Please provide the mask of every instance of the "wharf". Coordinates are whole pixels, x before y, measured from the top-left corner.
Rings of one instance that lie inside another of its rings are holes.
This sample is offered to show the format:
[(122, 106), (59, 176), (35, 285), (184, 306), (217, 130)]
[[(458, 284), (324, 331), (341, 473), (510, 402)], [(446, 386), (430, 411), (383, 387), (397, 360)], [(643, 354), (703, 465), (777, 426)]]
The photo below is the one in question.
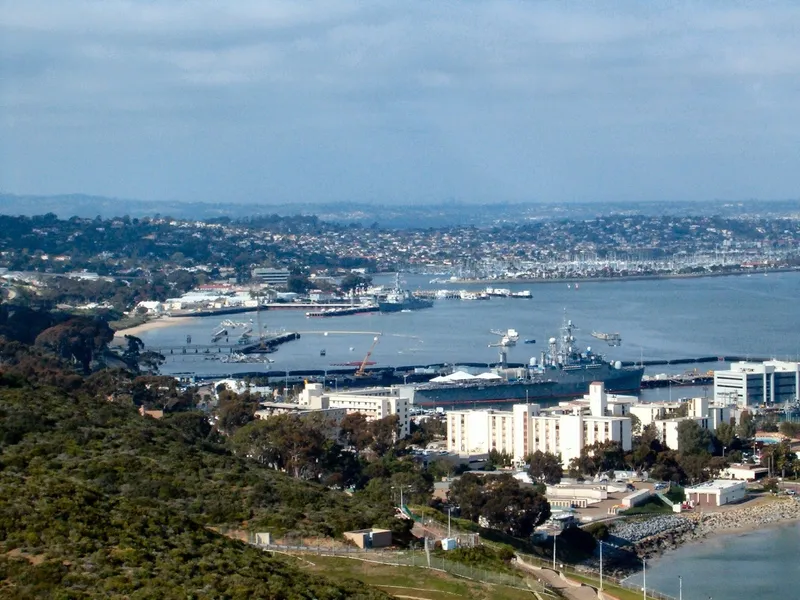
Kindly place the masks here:
[(163, 355), (188, 354), (230, 354), (234, 353), (249, 354), (267, 353), (274, 352), (281, 344), (301, 338), (298, 332), (287, 332), (278, 334), (266, 335), (260, 340), (245, 344), (193, 344), (148, 346), (147, 349)]

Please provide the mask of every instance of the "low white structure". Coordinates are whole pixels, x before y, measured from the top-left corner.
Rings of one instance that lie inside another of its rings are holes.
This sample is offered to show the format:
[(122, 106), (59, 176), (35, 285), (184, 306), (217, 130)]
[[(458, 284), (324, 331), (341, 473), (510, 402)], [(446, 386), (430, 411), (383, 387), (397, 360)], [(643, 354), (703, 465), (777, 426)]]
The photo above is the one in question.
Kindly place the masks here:
[(763, 467), (759, 465), (741, 464), (732, 464), (721, 473), (722, 477), (728, 479), (748, 481), (754, 481), (768, 476), (769, 470), (767, 467)]
[(651, 494), (650, 490), (646, 489), (642, 489), (631, 493), (623, 497), (621, 503), (626, 509), (634, 507), (645, 502), (650, 498)]
[(558, 484), (560, 485), (547, 486), (545, 496), (552, 507), (565, 508), (585, 508), (589, 505), (598, 503), (608, 498), (608, 489), (604, 486), (596, 486), (589, 484)]
[(685, 488), (686, 499), (696, 507), (716, 506), (720, 506), (741, 500), (745, 497), (746, 491), (746, 483), (743, 481), (721, 480), (714, 480), (692, 487)]

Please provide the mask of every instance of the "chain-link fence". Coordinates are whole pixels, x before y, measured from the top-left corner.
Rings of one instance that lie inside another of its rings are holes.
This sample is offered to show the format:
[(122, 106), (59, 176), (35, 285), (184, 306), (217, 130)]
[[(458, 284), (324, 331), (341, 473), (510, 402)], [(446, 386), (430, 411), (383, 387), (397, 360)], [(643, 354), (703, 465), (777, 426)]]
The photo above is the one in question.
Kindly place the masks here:
[(349, 547), (332, 547), (277, 544), (255, 544), (260, 548), (268, 551), (272, 550), (288, 553), (298, 553), (347, 558), (382, 564), (427, 568), (442, 571), (460, 577), (491, 584), (502, 585), (527, 590), (545, 591), (543, 586), (531, 577), (527, 577), (523, 574), (502, 573), (453, 561), (422, 550), (396, 551), (368, 550)]

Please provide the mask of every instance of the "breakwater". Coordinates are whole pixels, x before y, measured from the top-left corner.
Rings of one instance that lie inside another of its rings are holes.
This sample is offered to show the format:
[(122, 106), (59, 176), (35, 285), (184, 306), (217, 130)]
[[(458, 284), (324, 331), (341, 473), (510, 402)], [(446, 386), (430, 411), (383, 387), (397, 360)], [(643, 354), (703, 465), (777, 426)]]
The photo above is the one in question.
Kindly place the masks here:
[[(757, 504), (708, 512), (700, 511), (678, 515), (664, 515), (638, 521), (625, 521), (612, 526), (610, 542), (620, 548), (628, 547), (639, 557), (651, 558), (690, 542), (699, 541), (713, 535), (753, 530), (779, 523), (785, 523), (800, 520), (800, 502), (788, 497), (769, 497), (762, 500)], [(638, 569), (638, 563), (633, 563), (633, 570)]]

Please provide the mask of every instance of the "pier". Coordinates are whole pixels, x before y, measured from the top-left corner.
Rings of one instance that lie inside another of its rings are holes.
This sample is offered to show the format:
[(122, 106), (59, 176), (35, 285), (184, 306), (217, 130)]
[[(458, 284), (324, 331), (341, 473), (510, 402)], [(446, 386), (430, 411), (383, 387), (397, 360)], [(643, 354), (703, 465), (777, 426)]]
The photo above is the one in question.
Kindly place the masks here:
[(273, 353), (281, 344), (301, 338), (298, 332), (287, 332), (263, 337), (262, 339), (244, 344), (194, 344), (188, 343), (180, 345), (167, 345), (151, 346), (146, 349), (164, 355), (170, 355), (231, 354), (235, 352), (243, 354)]

